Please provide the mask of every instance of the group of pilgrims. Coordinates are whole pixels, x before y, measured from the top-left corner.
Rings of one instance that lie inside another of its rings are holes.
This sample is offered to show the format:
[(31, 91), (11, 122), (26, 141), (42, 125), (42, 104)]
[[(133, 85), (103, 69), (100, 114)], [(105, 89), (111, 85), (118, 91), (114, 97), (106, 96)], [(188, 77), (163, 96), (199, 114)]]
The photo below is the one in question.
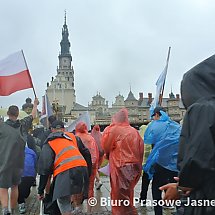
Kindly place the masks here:
[[(8, 119), (4, 122), (0, 122), (0, 198), (3, 215), (17, 214), (17, 202), (20, 215), (27, 213), (26, 200), (30, 194), (32, 186), (37, 186), (38, 196), (38, 201), (43, 202), (43, 209), (45, 214), (66, 215), (83, 213), (83, 202), (87, 202), (87, 213), (96, 212), (88, 200), (94, 198), (95, 190), (102, 189), (102, 182), (99, 170), (104, 164), (108, 169), (111, 189), (110, 197), (113, 202), (121, 202), (121, 204), (111, 204), (111, 214), (116, 215), (133, 215), (138, 214), (137, 208), (134, 202), (134, 189), (139, 180), (143, 180), (139, 196), (140, 207), (144, 208), (148, 206), (149, 200), (153, 202), (155, 215), (163, 215), (163, 207), (169, 207), (168, 202), (178, 200), (180, 204), (174, 204), (174, 213), (178, 215), (182, 214), (189, 215), (215, 215), (214, 201), (215, 197), (215, 62), (215, 56), (211, 56), (185, 73), (181, 82), (181, 96), (186, 112), (182, 124), (171, 120), (167, 112), (162, 106), (151, 107), (151, 120), (149, 124), (141, 126), (139, 130), (131, 126), (129, 122), (129, 114), (127, 109), (123, 108), (113, 115), (111, 122), (104, 130), (100, 132), (100, 126), (95, 124), (90, 132), (85, 122), (77, 123), (73, 132), (67, 132), (64, 123), (53, 116), (49, 116), (49, 128), (45, 130), (38, 128), (32, 129), (32, 121), (36, 116), (38, 99), (35, 98), (31, 113), (25, 118), (18, 120), (19, 110), (17, 106), (13, 105), (8, 108)], [(149, 199), (148, 191), (152, 192), (152, 200)], [(11, 189), (9, 198), (7, 189)], [(151, 190), (148, 189), (151, 182)]]

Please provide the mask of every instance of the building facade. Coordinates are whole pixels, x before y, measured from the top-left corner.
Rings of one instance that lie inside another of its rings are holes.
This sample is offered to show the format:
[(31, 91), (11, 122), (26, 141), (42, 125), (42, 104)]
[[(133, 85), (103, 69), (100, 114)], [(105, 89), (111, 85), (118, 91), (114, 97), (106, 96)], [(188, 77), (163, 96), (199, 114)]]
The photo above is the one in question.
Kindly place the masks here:
[[(121, 109), (121, 108), (125, 108), (128, 110), (129, 116), (129, 121), (131, 124), (139, 126), (139, 125), (146, 124), (151, 120), (149, 109), (151, 104), (153, 100), (152, 93), (148, 93), (148, 94), (145, 98), (142, 91), (139, 93), (139, 97), (137, 100), (135, 97), (131, 90), (130, 90), (126, 99), (124, 101), (124, 96), (119, 94), (119, 95), (115, 97), (115, 102), (111, 105), (113, 106), (108, 108), (105, 106), (102, 107), (107, 111), (102, 115), (100, 113), (99, 117), (98, 117), (96, 109), (97, 109), (96, 105), (94, 105), (94, 109), (95, 113), (94, 121), (90, 122), (93, 124), (99, 124), (106, 125), (110, 123), (111, 121), (111, 116)], [(184, 107), (180, 97), (179, 94), (174, 95), (171, 91), (168, 98), (164, 98), (163, 97), (161, 106), (162, 105), (172, 120), (179, 122), (183, 119), (184, 116), (186, 111)], [(92, 96), (92, 104), (98, 104), (100, 100), (97, 100), (98, 96), (94, 96), (93, 98)], [(102, 109), (101, 105), (97, 105), (101, 109)], [(105, 100), (103, 100), (103, 104), (105, 104)], [(88, 106), (92, 107), (92, 105)]]
[[(111, 123), (111, 118), (113, 114), (114, 114), (122, 108), (127, 108), (129, 115), (129, 119), (130, 123), (134, 125), (138, 125), (147, 124), (150, 120), (150, 115), (149, 111), (150, 105), (153, 100), (152, 93), (149, 93), (145, 98), (143, 92), (138, 93), (140, 98), (136, 99), (131, 89), (130, 90), (126, 99), (124, 99), (124, 96), (120, 94), (115, 97), (115, 101), (110, 108), (108, 102), (103, 96), (99, 93), (92, 97), (92, 101), (88, 104), (88, 108), (80, 104), (76, 103), (75, 87), (74, 82), (74, 69), (72, 63), (72, 57), (70, 51), (69, 33), (68, 28), (66, 22), (66, 13), (64, 23), (62, 30), (62, 39), (60, 43), (61, 50), (58, 57), (59, 63), (56, 76), (52, 78), (50, 83), (47, 83), (47, 89), (46, 91), (54, 112), (58, 118), (62, 119), (67, 125), (69, 125), (80, 116), (83, 112), (88, 111), (92, 125), (97, 124), (103, 125), (107, 125)], [(179, 96), (179, 94), (174, 95), (172, 91), (167, 98), (162, 98), (162, 105), (166, 110), (169, 115), (173, 120), (178, 121), (182, 120), (185, 113), (185, 109)]]

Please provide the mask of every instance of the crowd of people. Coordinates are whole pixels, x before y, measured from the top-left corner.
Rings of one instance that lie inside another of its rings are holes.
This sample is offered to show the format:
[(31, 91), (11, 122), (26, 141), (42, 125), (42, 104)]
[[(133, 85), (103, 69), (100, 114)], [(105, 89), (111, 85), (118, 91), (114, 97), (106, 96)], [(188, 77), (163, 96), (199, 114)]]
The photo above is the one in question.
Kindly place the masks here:
[[(151, 115), (152, 121), (147, 125), (142, 125), (139, 131), (129, 124), (128, 112), (125, 107), (112, 116), (111, 124), (101, 133), (99, 125), (95, 125), (90, 133), (85, 122), (79, 122), (76, 126), (74, 132), (67, 132), (64, 123), (53, 116), (49, 116), (49, 128), (41, 134), (37, 129), (32, 129), (32, 122), (37, 112), (38, 99), (35, 98), (31, 114), (18, 121), (19, 108), (13, 105), (8, 108), (8, 120), (0, 123), (0, 200), (3, 215), (14, 215), (18, 204), (19, 214), (27, 213), (25, 202), (31, 191), (31, 187), (36, 185), (36, 176), (39, 175), (38, 192), (38, 199), (44, 202), (44, 209), (46, 214), (55, 215), (81, 214), (84, 200), (94, 197), (94, 188), (99, 189), (103, 186), (98, 173), (104, 159), (109, 161), (110, 175), (111, 199), (114, 203), (111, 208), (112, 215), (138, 215), (137, 209), (134, 204), (134, 189), (142, 175), (142, 183), (139, 200), (141, 207), (147, 207), (147, 194), (150, 182), (152, 183), (152, 198), (157, 203), (163, 200), (166, 205), (154, 204), (155, 215), (162, 215), (164, 206), (169, 206), (168, 201), (180, 201), (180, 205), (174, 204), (176, 215), (215, 215), (215, 209), (215, 152), (215, 56), (212, 56), (185, 73), (181, 85), (182, 100), (187, 111), (182, 125), (170, 119), (165, 109), (160, 106), (154, 108)], [(92, 205), (88, 204), (86, 212), (92, 213)], [(203, 200), (208, 201), (205, 206)], [(196, 201), (195, 205), (190, 203)]]

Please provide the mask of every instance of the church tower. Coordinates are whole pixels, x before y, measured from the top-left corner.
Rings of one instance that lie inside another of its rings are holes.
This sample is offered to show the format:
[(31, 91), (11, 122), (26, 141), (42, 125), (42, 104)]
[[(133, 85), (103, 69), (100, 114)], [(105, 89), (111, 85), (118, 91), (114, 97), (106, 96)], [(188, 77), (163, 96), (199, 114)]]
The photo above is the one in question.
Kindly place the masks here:
[(60, 53), (58, 57), (59, 61), (59, 64), (57, 68), (57, 74), (54, 79), (54, 77), (52, 77), (51, 84), (47, 83), (47, 90), (46, 90), (49, 100), (53, 107), (54, 112), (56, 112), (56, 114), (69, 114), (71, 110), (74, 106), (76, 102), (76, 99), (74, 85), (74, 71), (72, 63), (72, 57), (70, 51), (69, 33), (68, 28), (66, 22), (66, 13), (65, 11), (64, 24), (62, 30), (62, 39), (60, 43), (61, 49)]

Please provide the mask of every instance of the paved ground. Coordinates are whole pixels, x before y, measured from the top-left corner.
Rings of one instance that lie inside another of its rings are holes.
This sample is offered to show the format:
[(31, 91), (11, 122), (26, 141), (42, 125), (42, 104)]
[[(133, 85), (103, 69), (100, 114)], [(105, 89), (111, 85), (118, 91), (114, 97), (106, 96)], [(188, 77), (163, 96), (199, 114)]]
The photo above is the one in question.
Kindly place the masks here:
[[(110, 199), (110, 191), (110, 187), (109, 178), (107, 177), (101, 177), (102, 179), (103, 185), (99, 191), (95, 191), (95, 197), (98, 203), (94, 206), (91, 214), (96, 215), (109, 215), (111, 214), (111, 210), (110, 206), (101, 206), (101, 204), (105, 204), (101, 202), (103, 198), (101, 197), (105, 197), (106, 199)], [(32, 187), (32, 191), (30, 196), (27, 200), (26, 204), (27, 210), (26, 215), (40, 215), (40, 204), (38, 200), (37, 199), (37, 189), (36, 187)], [(154, 207), (140, 207), (137, 203), (136, 205), (139, 215), (141, 214), (146, 215), (154, 215), (153, 208)], [(139, 181), (139, 182), (135, 188), (135, 197), (139, 198), (140, 189), (141, 185), (141, 181)], [(171, 215), (173, 211), (168, 209), (168, 210), (164, 209), (164, 215)], [(86, 202), (84, 202), (83, 207), (84, 214), (88, 214), (86, 212)], [(152, 199), (151, 197), (151, 193), (149, 190), (148, 195), (148, 199)], [(20, 213), (17, 210), (17, 215)]]

